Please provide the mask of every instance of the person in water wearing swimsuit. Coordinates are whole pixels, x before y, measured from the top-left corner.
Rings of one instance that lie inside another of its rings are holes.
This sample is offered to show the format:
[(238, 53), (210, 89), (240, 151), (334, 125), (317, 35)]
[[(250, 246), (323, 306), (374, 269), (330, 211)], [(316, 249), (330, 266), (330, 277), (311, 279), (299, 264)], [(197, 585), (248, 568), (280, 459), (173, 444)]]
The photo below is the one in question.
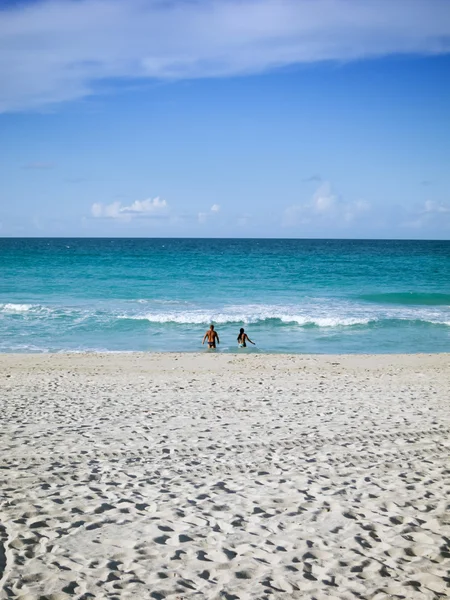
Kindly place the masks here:
[(204, 344), (206, 339), (208, 340), (208, 347), (211, 349), (216, 348), (216, 339), (218, 344), (220, 343), (218, 334), (217, 333), (214, 328), (214, 325), (210, 324), (210, 329), (205, 333), (202, 343), (203, 344)]
[(247, 341), (252, 344), (255, 345), (255, 343), (251, 340), (250, 339), (246, 333), (245, 334), (244, 328), (241, 328), (238, 336), (237, 339), (239, 347), (246, 347), (246, 343)]

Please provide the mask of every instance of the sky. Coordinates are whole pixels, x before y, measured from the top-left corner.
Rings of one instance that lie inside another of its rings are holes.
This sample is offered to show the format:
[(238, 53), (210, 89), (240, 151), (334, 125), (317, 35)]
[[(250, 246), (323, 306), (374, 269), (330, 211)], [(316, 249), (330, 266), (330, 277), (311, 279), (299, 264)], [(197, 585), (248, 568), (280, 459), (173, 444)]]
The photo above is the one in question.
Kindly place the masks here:
[(0, 0), (0, 236), (89, 237), (240, 237), (450, 239), (450, 0), (145, 0)]

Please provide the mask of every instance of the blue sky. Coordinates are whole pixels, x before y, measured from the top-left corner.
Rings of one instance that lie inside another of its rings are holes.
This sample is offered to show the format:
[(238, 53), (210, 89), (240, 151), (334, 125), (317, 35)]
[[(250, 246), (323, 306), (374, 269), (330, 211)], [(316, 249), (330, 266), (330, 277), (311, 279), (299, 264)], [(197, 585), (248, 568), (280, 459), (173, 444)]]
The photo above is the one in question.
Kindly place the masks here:
[(450, 238), (450, 0), (242, 0), (190, 1), (114, 0), (3, 1), (0, 16), (0, 198), (0, 236), (118, 236)]

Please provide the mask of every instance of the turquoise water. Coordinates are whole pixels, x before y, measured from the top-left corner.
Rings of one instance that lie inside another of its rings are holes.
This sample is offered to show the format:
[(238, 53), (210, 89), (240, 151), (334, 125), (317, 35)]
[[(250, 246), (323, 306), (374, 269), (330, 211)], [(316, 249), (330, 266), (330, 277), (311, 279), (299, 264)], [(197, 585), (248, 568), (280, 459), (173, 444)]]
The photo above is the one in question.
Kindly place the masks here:
[(237, 351), (236, 339), (240, 326), (244, 327), (257, 346), (243, 351), (309, 353), (450, 352), (450, 242), (438, 241), (264, 240), (148, 239), (8, 239), (0, 239), (0, 352), (92, 351), (196, 351), (202, 349), (201, 340), (210, 321), (215, 324), (221, 339), (220, 351)]

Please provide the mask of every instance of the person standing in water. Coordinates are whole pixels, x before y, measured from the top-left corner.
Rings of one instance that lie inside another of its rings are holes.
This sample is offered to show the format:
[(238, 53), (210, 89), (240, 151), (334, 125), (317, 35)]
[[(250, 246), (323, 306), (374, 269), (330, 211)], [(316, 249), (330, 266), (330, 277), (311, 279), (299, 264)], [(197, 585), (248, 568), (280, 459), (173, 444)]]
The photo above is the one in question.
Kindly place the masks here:
[(255, 343), (251, 340), (250, 339), (246, 333), (245, 334), (244, 328), (241, 328), (238, 336), (237, 339), (239, 347), (246, 347), (246, 343), (247, 341), (252, 344), (255, 345)]
[(202, 343), (203, 344), (204, 344), (206, 339), (208, 340), (208, 347), (211, 349), (216, 348), (216, 340), (218, 345), (220, 342), (219, 337), (217, 333), (214, 328), (214, 324), (210, 324), (210, 329), (205, 333)]

